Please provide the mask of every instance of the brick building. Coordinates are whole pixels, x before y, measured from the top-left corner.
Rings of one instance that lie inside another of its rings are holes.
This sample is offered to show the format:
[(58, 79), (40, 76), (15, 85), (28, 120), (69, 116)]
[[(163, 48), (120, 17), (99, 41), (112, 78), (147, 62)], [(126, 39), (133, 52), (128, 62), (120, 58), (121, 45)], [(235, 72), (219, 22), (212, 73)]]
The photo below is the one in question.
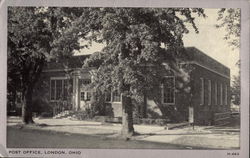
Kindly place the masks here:
[[(178, 81), (178, 78), (173, 71), (166, 67), (165, 71), (162, 72), (161, 86), (157, 89), (146, 96), (143, 103), (135, 106), (135, 113), (142, 118), (168, 118), (172, 121), (186, 121), (193, 119), (196, 124), (211, 124), (215, 118), (216, 114), (228, 112), (230, 109), (230, 70), (226, 67), (197, 49), (193, 47), (186, 48), (188, 56), (188, 61), (179, 65), (184, 66), (191, 66), (192, 70), (189, 74), (187, 87)], [(62, 62), (49, 62), (42, 74), (41, 80), (38, 86), (38, 90), (34, 96), (34, 100), (38, 99), (43, 100), (42, 104), (46, 104), (50, 106), (54, 114), (55, 114), (64, 110), (74, 110), (76, 111), (88, 109), (94, 101), (96, 96), (94, 90), (89, 90), (87, 85), (91, 82), (91, 73), (95, 68), (83, 69), (81, 68), (85, 59), (90, 56), (86, 55), (84, 56), (75, 56)], [(121, 107), (121, 99), (120, 94), (116, 92), (113, 92), (105, 95), (105, 100), (103, 104), (108, 105), (104, 108), (110, 107), (111, 113), (104, 112), (103, 115), (110, 115), (113, 117), (121, 117), (122, 112)]]

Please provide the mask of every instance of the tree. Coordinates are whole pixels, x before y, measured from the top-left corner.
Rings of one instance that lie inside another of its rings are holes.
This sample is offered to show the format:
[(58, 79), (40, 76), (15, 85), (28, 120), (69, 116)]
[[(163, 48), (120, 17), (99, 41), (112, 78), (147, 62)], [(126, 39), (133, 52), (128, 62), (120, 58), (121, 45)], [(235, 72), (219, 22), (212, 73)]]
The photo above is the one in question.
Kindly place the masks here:
[[(240, 20), (241, 14), (240, 9), (235, 9), (231, 8), (227, 9), (223, 8), (218, 11), (218, 20), (219, 24), (216, 25), (217, 28), (225, 28), (227, 32), (224, 37), (224, 39), (228, 41), (229, 45), (230, 47), (231, 45), (232, 49), (239, 49), (240, 47)], [(233, 76), (233, 80), (231, 88), (231, 94), (232, 102), (237, 105), (240, 105), (240, 70), (239, 73), (237, 76)], [(240, 62), (239, 60), (236, 64), (240, 69)]]
[(229, 46), (230, 46), (234, 49), (235, 48), (240, 48), (240, 20), (241, 14), (240, 9), (236, 9), (232, 8), (227, 9), (223, 8), (218, 11), (218, 16), (217, 21), (220, 23), (215, 26), (218, 28), (225, 28), (227, 32), (224, 37), (225, 40), (228, 40)]
[(238, 76), (234, 76), (232, 85), (231, 90), (231, 95), (232, 103), (236, 105), (240, 105), (240, 77)]
[(49, 59), (71, 56), (73, 49), (79, 48), (78, 38), (71, 26), (74, 25), (70, 22), (79, 14), (78, 10), (66, 8), (57, 8), (35, 7), (9, 7), (8, 10), (8, 92), (13, 91), (22, 91), (22, 119), (25, 124), (33, 123), (32, 116), (32, 95), (35, 85), (39, 78), (44, 66), (45, 62)]
[(161, 80), (160, 71), (164, 68), (164, 64), (173, 68), (176, 72), (180, 72), (177, 66), (178, 61), (186, 59), (183, 53), (183, 42), (182, 40), (183, 34), (188, 33), (186, 26), (188, 23), (192, 25), (196, 32), (199, 32), (194, 22), (194, 14), (205, 17), (203, 9), (196, 8), (192, 9), (184, 8), (85, 8), (81, 17), (78, 21), (83, 25), (80, 26), (82, 31), (89, 31), (87, 40), (105, 44), (102, 52), (94, 53), (85, 63), (85, 67), (94, 67), (98, 68), (93, 72), (93, 87), (103, 91), (111, 90), (120, 92), (122, 97), (122, 127), (121, 134), (124, 136), (130, 136), (134, 134), (133, 121), (133, 106), (132, 104), (133, 100), (142, 101), (146, 95), (145, 93), (155, 88), (160, 86), (159, 80)]

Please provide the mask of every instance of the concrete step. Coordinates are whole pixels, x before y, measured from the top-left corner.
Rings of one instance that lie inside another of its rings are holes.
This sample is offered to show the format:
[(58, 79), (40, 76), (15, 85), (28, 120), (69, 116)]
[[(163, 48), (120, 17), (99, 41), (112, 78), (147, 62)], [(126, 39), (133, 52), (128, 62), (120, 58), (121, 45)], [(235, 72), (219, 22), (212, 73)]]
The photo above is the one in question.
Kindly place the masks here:
[(188, 122), (183, 122), (181, 123), (169, 124), (166, 126), (165, 127), (166, 130), (169, 130), (179, 128), (185, 127), (190, 125), (190, 123)]

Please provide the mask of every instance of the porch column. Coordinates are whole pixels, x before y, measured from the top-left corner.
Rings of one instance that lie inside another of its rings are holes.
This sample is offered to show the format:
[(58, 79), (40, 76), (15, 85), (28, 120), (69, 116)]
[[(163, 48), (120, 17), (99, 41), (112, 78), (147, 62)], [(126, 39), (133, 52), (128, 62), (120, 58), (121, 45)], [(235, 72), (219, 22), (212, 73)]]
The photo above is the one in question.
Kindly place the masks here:
[(73, 76), (73, 109), (75, 110), (79, 110), (80, 106), (80, 96), (79, 92), (80, 94), (79, 83), (79, 77), (80, 76), (77, 75)]
[(79, 110), (80, 108), (80, 101), (79, 96), (80, 96), (79, 92), (80, 94), (79, 83), (79, 76), (76, 76), (76, 110)]

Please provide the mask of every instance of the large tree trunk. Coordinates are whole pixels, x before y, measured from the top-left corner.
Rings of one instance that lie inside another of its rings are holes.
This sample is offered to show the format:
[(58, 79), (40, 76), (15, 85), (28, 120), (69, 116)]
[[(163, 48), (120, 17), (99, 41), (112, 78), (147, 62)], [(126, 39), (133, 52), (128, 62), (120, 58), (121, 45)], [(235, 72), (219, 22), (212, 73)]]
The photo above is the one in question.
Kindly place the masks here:
[(134, 135), (133, 120), (133, 115), (132, 102), (131, 98), (126, 96), (122, 95), (122, 130), (121, 132), (122, 136), (126, 137), (130, 137), (130, 136)]
[(32, 92), (33, 88), (32, 87), (28, 87), (26, 91), (23, 93), (22, 100), (22, 120), (24, 124), (27, 124), (34, 123), (33, 119), (32, 118)]

